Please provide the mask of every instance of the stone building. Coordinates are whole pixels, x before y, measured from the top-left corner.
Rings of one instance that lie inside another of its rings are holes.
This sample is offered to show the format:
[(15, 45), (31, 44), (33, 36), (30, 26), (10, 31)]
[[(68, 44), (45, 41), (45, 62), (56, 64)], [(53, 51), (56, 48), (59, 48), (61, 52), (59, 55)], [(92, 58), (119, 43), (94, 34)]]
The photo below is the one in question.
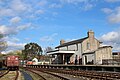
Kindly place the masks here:
[(51, 56), (51, 63), (54, 64), (80, 64), (84, 65), (89, 64), (102, 64), (102, 60), (105, 59), (112, 59), (112, 47), (110, 46), (102, 46), (102, 42), (101, 42), (94, 37), (94, 32), (91, 30), (87, 32), (87, 37), (72, 41), (68, 42), (65, 42), (65, 40), (61, 40), (60, 43), (60, 45), (54, 48), (57, 49), (53, 51), (49, 51), (48, 54), (49, 55)]

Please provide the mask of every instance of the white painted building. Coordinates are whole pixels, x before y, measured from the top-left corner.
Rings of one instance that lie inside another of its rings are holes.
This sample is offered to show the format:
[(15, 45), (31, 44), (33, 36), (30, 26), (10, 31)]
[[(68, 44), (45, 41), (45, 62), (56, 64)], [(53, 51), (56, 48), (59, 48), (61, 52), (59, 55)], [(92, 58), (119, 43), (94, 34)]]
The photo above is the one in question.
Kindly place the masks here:
[(102, 42), (101, 42), (94, 37), (94, 32), (90, 30), (87, 34), (88, 34), (87, 37), (72, 41), (68, 42), (66, 42), (63, 40), (60, 41), (60, 45), (56, 47), (56, 50), (48, 52), (48, 55), (52, 56), (51, 57), (51, 63), (54, 64), (84, 64), (82, 65), (91, 64), (102, 64), (102, 60), (105, 59), (112, 59), (112, 47), (110, 46), (101, 46)]

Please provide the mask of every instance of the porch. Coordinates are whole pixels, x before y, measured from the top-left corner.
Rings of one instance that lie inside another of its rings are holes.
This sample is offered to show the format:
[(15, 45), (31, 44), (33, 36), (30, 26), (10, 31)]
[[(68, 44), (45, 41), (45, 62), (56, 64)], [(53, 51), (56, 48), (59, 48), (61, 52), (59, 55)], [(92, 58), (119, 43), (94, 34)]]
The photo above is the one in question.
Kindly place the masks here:
[(66, 51), (57, 50), (53, 51), (47, 52), (48, 56), (49, 54), (51, 58), (50, 59), (50, 63), (53, 64), (70, 64), (70, 60), (71, 56), (76, 52), (74, 51)]

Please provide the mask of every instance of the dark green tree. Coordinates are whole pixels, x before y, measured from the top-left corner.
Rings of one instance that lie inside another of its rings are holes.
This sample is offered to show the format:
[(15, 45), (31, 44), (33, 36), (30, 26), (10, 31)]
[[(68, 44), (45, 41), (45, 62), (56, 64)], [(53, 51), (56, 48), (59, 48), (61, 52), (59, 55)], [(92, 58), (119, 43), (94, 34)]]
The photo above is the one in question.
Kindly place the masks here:
[(23, 56), (24, 54), (24, 59), (32, 59), (34, 57), (38, 57), (43, 54), (41, 53), (43, 52), (41, 46), (40, 46), (36, 43), (29, 43), (24, 46), (24, 50), (22, 50)]

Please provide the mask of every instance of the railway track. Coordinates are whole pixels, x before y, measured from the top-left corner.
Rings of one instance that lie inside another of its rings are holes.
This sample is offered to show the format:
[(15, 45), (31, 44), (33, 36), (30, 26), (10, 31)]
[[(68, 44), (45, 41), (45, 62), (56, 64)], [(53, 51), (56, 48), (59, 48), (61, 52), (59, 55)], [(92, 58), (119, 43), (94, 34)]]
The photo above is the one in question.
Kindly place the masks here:
[[(77, 70), (72, 70), (58, 69), (54, 69), (40, 68), (35, 68), (41, 71), (48, 72), (59, 73), (63, 74), (72, 75), (76, 77), (83, 77), (88, 79), (97, 80), (120, 80), (120, 73), (116, 72), (103, 72), (91, 71)], [(32, 67), (32, 69), (33, 69), (33, 68)]]
[[(25, 69), (28, 70), (40, 76), (41, 77), (42, 77), (42, 80), (71, 80), (63, 76), (58, 76), (60, 75), (54, 74), (49, 72), (36, 69), (31, 68), (33, 69), (27, 68)], [(40, 74), (41, 74), (42, 75), (40, 75)]]
[(4, 73), (0, 75), (0, 80), (11, 80), (9, 79), (14, 80), (18, 80), (19, 72), (18, 70), (14, 71), (8, 71), (10, 70), (7, 71)]
[(17, 69), (16, 71), (16, 75), (14, 80), (18, 80), (19, 73)]
[[(53, 69), (50, 69), (51, 72), (54, 72), (66, 74), (77, 76), (88, 77), (86, 78), (92, 79), (99, 80), (97, 79), (102, 80), (120, 80), (120, 73), (116, 73), (104, 72), (91, 71), (87, 71), (79, 70), (80, 71), (72, 70), (59, 70), (55, 69), (57, 70)], [(47, 70), (49, 70), (48, 68)]]
[(9, 73), (9, 70), (5, 71), (7, 72), (1, 72), (0, 77), (0, 78)]
[(26, 70), (31, 72), (37, 75), (41, 78), (43, 79), (41, 80), (47, 80), (45, 78), (35, 71), (28, 69), (26, 69)]

